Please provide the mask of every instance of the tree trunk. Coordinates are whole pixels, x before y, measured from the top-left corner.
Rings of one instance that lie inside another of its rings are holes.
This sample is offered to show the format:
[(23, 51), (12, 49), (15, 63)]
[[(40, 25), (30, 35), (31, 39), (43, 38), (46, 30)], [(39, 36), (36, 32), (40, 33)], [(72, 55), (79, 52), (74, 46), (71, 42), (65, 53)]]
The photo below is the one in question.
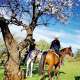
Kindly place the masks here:
[(8, 52), (8, 58), (4, 67), (5, 67), (5, 75), (4, 80), (23, 80), (22, 73), (20, 70), (20, 64), (19, 55), (19, 51), (17, 49), (17, 44), (12, 35), (11, 34), (11, 33), (8, 27), (8, 24), (7, 24), (5, 19), (1, 19), (3, 20), (0, 19), (0, 24), (1, 29), (4, 41)]
[(26, 28), (26, 32), (27, 34), (26, 39), (21, 42), (20, 42), (18, 46), (19, 46), (18, 49), (19, 47), (20, 54), (23, 49), (28, 47), (31, 42), (33, 38), (33, 31), (32, 26), (28, 26), (30, 27), (27, 29)]

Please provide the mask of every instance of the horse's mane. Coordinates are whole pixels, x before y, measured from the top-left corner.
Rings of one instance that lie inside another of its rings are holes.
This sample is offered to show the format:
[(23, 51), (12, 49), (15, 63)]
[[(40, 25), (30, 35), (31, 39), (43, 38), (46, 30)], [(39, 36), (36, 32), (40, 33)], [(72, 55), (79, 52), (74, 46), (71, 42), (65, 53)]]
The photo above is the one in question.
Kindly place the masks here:
[(61, 52), (65, 52), (63, 51), (67, 48), (64, 48), (59, 51)]
[(71, 47), (68, 47), (61, 49), (60, 52), (64, 52), (66, 50), (64, 49), (68, 49), (67, 48), (71, 50)]

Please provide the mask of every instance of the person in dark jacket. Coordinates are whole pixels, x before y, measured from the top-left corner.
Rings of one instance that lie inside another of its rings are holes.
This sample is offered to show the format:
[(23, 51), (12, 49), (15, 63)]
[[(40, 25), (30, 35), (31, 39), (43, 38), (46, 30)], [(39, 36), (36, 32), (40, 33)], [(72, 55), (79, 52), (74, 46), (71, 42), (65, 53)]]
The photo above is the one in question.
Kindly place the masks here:
[(24, 56), (24, 60), (23, 58), (22, 62), (25, 63), (28, 53), (30, 55), (33, 49), (34, 50), (35, 50), (36, 44), (35, 43), (35, 39), (32, 39), (32, 41), (29, 46), (28, 50), (26, 50), (26, 54)]
[(32, 39), (32, 43), (31, 41), (29, 48), (29, 52), (32, 52), (30, 51), (35, 50), (36, 44), (35, 43), (35, 39)]
[(58, 38), (56, 36), (55, 38), (51, 43), (50, 49), (55, 50), (56, 53), (59, 54), (59, 52), (61, 45), (60, 47), (60, 42)]

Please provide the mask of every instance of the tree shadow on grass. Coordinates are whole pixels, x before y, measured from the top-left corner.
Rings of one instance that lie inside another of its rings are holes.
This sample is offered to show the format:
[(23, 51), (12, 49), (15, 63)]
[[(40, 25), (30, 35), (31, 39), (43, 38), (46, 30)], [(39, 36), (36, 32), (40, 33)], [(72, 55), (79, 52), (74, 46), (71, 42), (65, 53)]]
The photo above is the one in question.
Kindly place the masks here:
[(33, 74), (39, 74), (39, 67), (40, 66), (36, 65), (34, 71), (33, 69)]
[(62, 74), (67, 74), (65, 72), (61, 71), (59, 71), (59, 75)]
[(75, 80), (80, 80), (80, 76), (75, 76)]
[(33, 69), (33, 73), (34, 75), (39, 73), (38, 68), (34, 70)]
[[(35, 74), (39, 74), (39, 65), (37, 65), (39, 64), (35, 65), (35, 69), (33, 71), (34, 76)], [(43, 79), (46, 79), (44, 80), (49, 79), (48, 72), (46, 69), (45, 72), (46, 73)], [(60, 76), (62, 74), (67, 74), (65, 72), (61, 71), (59, 71), (58, 75)], [(51, 77), (54, 77), (54, 71), (51, 71)]]
[[(58, 75), (60, 76), (62, 74), (67, 74), (65, 72), (61, 71), (59, 71)], [(48, 78), (49, 80), (49, 75), (47, 73), (43, 78), (43, 79), (47, 79)], [(54, 71), (51, 72), (51, 77), (54, 77)], [(56, 77), (56, 76), (55, 75), (55, 77)]]
[[(39, 74), (39, 65), (38, 64), (34, 66), (33, 71), (33, 75)], [(49, 78), (48, 73), (48, 71), (46, 69), (45, 72), (46, 73), (44, 77), (45, 79), (48, 78)], [(58, 74), (60, 75), (63, 74), (67, 74), (65, 72), (61, 71), (60, 70)], [(54, 71), (51, 72), (51, 77), (54, 77)], [(24, 70), (25, 75), (26, 73), (26, 69), (22, 69)], [(26, 75), (23, 76), (25, 77)]]

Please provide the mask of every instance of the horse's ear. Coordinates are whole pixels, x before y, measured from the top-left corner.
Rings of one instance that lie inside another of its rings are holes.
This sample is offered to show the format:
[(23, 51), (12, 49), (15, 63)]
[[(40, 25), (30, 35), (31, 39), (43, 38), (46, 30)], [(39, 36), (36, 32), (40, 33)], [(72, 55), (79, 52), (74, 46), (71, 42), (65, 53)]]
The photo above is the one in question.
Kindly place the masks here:
[(72, 47), (70, 45), (69, 47), (70, 51)]

